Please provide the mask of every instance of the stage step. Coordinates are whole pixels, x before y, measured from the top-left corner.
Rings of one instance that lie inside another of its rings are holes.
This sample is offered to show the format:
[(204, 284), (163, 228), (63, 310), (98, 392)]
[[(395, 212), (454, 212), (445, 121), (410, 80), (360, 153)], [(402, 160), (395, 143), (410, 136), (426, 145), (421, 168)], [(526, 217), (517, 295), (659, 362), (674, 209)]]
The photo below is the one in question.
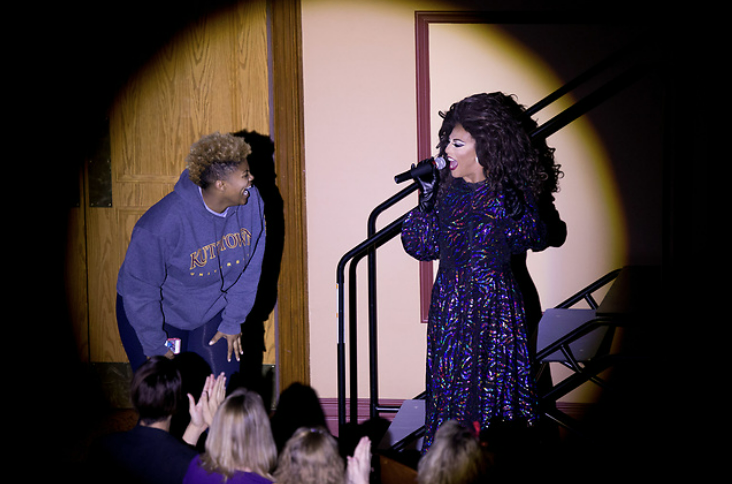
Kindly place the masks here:
[[(425, 420), (425, 400), (421, 399), (413, 399), (404, 401), (379, 444), (377, 448), (383, 450), (388, 449), (422, 427)], [(422, 445), (422, 438), (420, 437), (408, 443), (403, 450), (420, 450)]]

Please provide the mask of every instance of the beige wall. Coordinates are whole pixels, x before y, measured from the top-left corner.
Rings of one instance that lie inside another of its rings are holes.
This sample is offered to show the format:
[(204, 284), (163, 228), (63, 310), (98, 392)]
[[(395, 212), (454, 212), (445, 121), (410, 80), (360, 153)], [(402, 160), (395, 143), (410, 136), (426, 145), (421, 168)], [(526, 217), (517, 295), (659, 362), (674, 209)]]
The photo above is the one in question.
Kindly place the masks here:
[[(336, 267), (342, 255), (366, 238), (366, 221), (372, 208), (401, 189), (392, 178), (417, 160), (414, 17), (415, 10), (452, 10), (450, 4), (435, 2), (397, 2), (373, 0), (302, 0), (306, 175), (310, 325), (311, 382), (323, 398), (337, 396), (336, 335), (337, 324)], [(566, 174), (556, 204), (571, 233), (564, 247), (530, 255), (529, 266), (545, 307), (551, 307), (595, 279), (627, 262), (622, 215), (617, 203), (616, 186), (608, 166), (607, 155), (590, 123), (581, 119), (550, 138)], [(558, 87), (562, 82), (538, 56), (496, 28), (457, 26), (432, 26), (432, 132), (436, 132), (437, 112), (469, 94), (499, 90), (517, 94), (521, 103), (531, 105)], [(426, 325), (419, 323), (418, 263), (405, 254), (396, 238), (378, 252), (380, 397), (409, 399), (424, 390), (424, 354)], [(365, 276), (360, 280), (359, 317), (361, 332), (359, 396), (368, 397)], [(384, 225), (417, 204), (415, 194), (382, 217)], [(537, 117), (544, 122), (553, 112)]]
[[(393, 2), (329, 1), (305, 0), (302, 9), (307, 209), (312, 383), (322, 397), (335, 397), (337, 392), (336, 341), (337, 317), (336, 268), (340, 257), (366, 237), (366, 223), (371, 209), (398, 191), (392, 177), (416, 160), (416, 142), (413, 8)], [(379, 279), (380, 365), (390, 376), (381, 377), (381, 393), (383, 397), (409, 398), (423, 391), (425, 326), (418, 320), (417, 262), (405, 256), (398, 240), (393, 240), (378, 252)], [(410, 198), (383, 215), (382, 222), (387, 223), (408, 210), (417, 202)], [(368, 377), (362, 372), (359, 394), (367, 397)], [(360, 368), (367, 370), (366, 350), (362, 349)], [(366, 323), (366, 316), (362, 309), (359, 320)], [(364, 290), (358, 300), (366, 303)], [(363, 333), (359, 339), (366, 344), (366, 337)]]

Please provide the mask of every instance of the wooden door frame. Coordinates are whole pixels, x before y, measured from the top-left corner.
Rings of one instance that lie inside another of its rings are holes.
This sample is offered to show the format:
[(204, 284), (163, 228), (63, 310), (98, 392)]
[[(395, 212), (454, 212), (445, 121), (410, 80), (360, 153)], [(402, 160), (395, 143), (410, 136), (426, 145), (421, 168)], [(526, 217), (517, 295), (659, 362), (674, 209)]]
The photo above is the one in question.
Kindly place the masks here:
[(272, 134), (275, 150), (275, 166), (278, 187), (283, 200), (284, 224), (284, 243), (278, 288), (277, 319), (277, 351), (278, 385), (282, 390), (294, 382), (310, 384), (309, 345), (309, 313), (307, 288), (306, 229), (304, 163), (304, 150), (301, 4), (299, 0), (268, 0), (271, 34)]

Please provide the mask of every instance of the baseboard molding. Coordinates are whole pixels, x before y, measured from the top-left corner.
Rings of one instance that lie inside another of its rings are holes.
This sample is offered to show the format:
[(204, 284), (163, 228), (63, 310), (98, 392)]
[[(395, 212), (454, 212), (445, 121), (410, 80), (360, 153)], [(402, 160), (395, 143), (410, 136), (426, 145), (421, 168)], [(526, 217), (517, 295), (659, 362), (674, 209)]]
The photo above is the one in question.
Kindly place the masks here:
[[(319, 398), (325, 415), (327, 425), (330, 431), (333, 435), (337, 436), (339, 428), (338, 421), (338, 398)], [(556, 402), (557, 409), (574, 419), (581, 421), (593, 407), (594, 403), (560, 402)], [(370, 419), (370, 400), (367, 398), (362, 398), (357, 401), (357, 421), (360, 425)], [(381, 399), (380, 404), (386, 406), (391, 406), (400, 407), (406, 399)], [(379, 416), (391, 422), (394, 418), (397, 412), (382, 412)], [(350, 417), (350, 399), (346, 399), (346, 403), (347, 421)]]
[[(89, 367), (89, 384), (97, 387), (103, 398), (111, 408), (120, 409), (132, 408), (129, 399), (129, 386), (132, 376), (132, 372), (128, 363), (91, 363)], [(329, 430), (337, 437), (339, 429), (338, 402), (338, 398), (320, 398), (321, 403)], [(591, 410), (595, 404), (589, 403), (561, 402), (556, 403), (557, 409), (574, 419), (581, 421)], [(370, 419), (370, 398), (359, 398), (357, 402), (357, 423), (361, 424)], [(406, 399), (380, 399), (380, 405), (397, 409), (403, 404)], [(396, 410), (392, 412), (380, 412), (379, 417), (391, 422), (397, 414)], [(263, 365), (263, 376), (271, 378), (273, 369), (268, 365)], [(350, 417), (350, 399), (346, 399), (347, 421)], [(277, 400), (273, 394), (273, 405)]]
[[(338, 423), (339, 419), (338, 410), (338, 398), (320, 398), (320, 402), (324, 412), (329, 430), (336, 436), (338, 435)], [(357, 423), (361, 424), (370, 419), (370, 399), (366, 398), (360, 398), (357, 402)], [(379, 405), (400, 407), (406, 399), (379, 399)], [(390, 421), (394, 419), (396, 412), (381, 412), (379, 416), (384, 419)], [(346, 403), (347, 421), (350, 417), (350, 399), (346, 398)]]

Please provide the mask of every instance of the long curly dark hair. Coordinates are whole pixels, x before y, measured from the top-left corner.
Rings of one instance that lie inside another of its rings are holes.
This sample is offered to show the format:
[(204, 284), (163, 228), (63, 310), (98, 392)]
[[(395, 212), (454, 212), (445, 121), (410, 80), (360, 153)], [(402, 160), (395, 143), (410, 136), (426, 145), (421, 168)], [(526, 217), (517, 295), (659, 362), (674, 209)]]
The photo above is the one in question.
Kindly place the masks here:
[[(476, 140), (476, 152), (479, 162), (483, 166), (489, 186), (496, 191), (521, 192), (531, 192), (537, 200), (543, 195), (558, 191), (558, 179), (563, 175), (554, 158), (554, 149), (547, 146), (544, 139), (532, 139), (530, 134), (536, 126), (535, 121), (528, 116), (525, 107), (518, 103), (514, 95), (497, 92), (473, 95), (453, 104), (448, 111), (439, 113), (443, 120), (439, 133), (439, 153), (444, 156), (451, 132), (455, 126), (460, 125)], [(452, 177), (447, 169), (443, 169), (441, 174), (442, 188), (449, 186)]]

